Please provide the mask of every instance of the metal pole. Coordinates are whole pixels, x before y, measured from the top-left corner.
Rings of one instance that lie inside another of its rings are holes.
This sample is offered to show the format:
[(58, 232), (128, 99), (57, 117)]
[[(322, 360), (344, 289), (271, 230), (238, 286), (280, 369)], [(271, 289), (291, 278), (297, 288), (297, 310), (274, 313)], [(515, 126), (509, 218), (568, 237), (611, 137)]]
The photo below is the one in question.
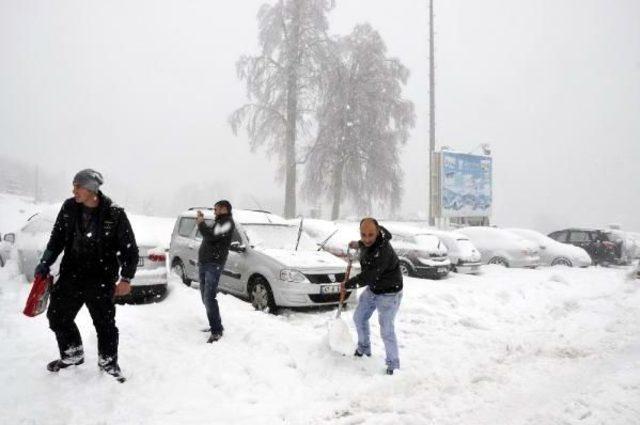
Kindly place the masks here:
[(429, 0), (429, 82), (429, 157), (428, 161), (429, 165), (429, 199), (428, 203), (429, 223), (432, 227), (435, 223), (435, 216), (433, 208), (434, 187), (433, 170), (433, 154), (435, 151), (435, 72), (434, 49), (434, 25), (433, 0)]

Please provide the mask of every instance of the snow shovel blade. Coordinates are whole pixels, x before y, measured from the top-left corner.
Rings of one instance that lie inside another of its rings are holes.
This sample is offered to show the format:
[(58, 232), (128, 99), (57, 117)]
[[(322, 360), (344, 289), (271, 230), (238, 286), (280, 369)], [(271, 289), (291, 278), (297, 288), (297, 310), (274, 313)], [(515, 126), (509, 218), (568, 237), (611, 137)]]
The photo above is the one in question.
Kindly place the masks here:
[(352, 353), (355, 346), (351, 334), (345, 321), (340, 318), (335, 318), (329, 322), (329, 343), (331, 350), (343, 355), (349, 355)]

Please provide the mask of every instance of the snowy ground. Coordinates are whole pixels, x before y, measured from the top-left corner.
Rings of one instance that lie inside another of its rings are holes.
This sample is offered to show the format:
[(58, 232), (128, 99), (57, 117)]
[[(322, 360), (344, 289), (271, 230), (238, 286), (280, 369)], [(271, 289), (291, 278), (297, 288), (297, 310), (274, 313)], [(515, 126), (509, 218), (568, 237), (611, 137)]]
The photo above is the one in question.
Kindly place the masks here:
[(120, 362), (129, 379), (124, 385), (98, 373), (95, 334), (86, 308), (81, 311), (77, 320), (85, 341), (86, 364), (54, 375), (46, 371), (45, 364), (56, 357), (55, 341), (44, 316), (28, 319), (20, 313), (29, 289), (17, 272), (14, 261), (0, 271), (0, 416), (5, 424), (390, 424), (640, 424), (640, 281), (627, 280), (627, 270), (602, 268), (518, 270), (490, 266), (479, 277), (456, 275), (440, 282), (408, 279), (397, 325), (401, 349), (402, 370), (392, 377), (384, 376), (383, 352), (375, 314), (372, 321), (374, 357), (362, 359), (339, 356), (328, 349), (326, 327), (334, 311), (308, 312), (288, 311), (277, 317), (253, 311), (249, 304), (227, 295), (219, 297), (226, 331), (222, 341), (206, 345), (205, 318), (198, 292), (173, 280), (170, 295), (160, 304), (118, 306), (117, 319), (121, 334)]

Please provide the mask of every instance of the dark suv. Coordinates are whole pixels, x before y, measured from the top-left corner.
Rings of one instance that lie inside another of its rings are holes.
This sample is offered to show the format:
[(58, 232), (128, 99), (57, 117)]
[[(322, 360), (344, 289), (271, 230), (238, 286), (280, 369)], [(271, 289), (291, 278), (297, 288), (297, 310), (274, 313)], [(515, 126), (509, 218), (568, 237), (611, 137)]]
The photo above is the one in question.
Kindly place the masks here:
[(566, 243), (580, 247), (587, 251), (595, 265), (599, 265), (617, 264), (621, 262), (622, 254), (622, 248), (619, 243), (615, 242), (610, 233), (596, 229), (580, 229), (572, 228), (549, 233), (549, 237), (561, 243)]

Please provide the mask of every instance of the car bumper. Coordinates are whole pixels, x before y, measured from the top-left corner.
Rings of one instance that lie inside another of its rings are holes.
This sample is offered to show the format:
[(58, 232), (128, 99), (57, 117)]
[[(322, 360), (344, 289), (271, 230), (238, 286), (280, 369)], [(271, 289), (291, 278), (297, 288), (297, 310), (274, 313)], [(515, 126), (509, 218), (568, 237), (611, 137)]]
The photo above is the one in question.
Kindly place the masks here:
[[(275, 301), (278, 306), (285, 307), (303, 307), (327, 305), (334, 305), (339, 303), (339, 293), (323, 293), (321, 288), (325, 286), (335, 287), (340, 284), (321, 284), (295, 283), (279, 281), (273, 287)], [(348, 290), (346, 294), (345, 303), (355, 303), (356, 299), (355, 290)]]
[(458, 264), (456, 267), (456, 272), (462, 274), (476, 274), (480, 272), (480, 269), (481, 263), (479, 262), (475, 263), (466, 263)]
[(421, 278), (441, 278), (447, 276), (450, 270), (450, 263), (444, 264), (437, 266), (425, 266), (415, 267), (414, 270), (415, 276)]
[(164, 299), (167, 292), (168, 287), (167, 283), (158, 283), (160, 284), (138, 285), (131, 285), (131, 292), (125, 296), (116, 296), (114, 299), (117, 304), (150, 302), (158, 302)]

